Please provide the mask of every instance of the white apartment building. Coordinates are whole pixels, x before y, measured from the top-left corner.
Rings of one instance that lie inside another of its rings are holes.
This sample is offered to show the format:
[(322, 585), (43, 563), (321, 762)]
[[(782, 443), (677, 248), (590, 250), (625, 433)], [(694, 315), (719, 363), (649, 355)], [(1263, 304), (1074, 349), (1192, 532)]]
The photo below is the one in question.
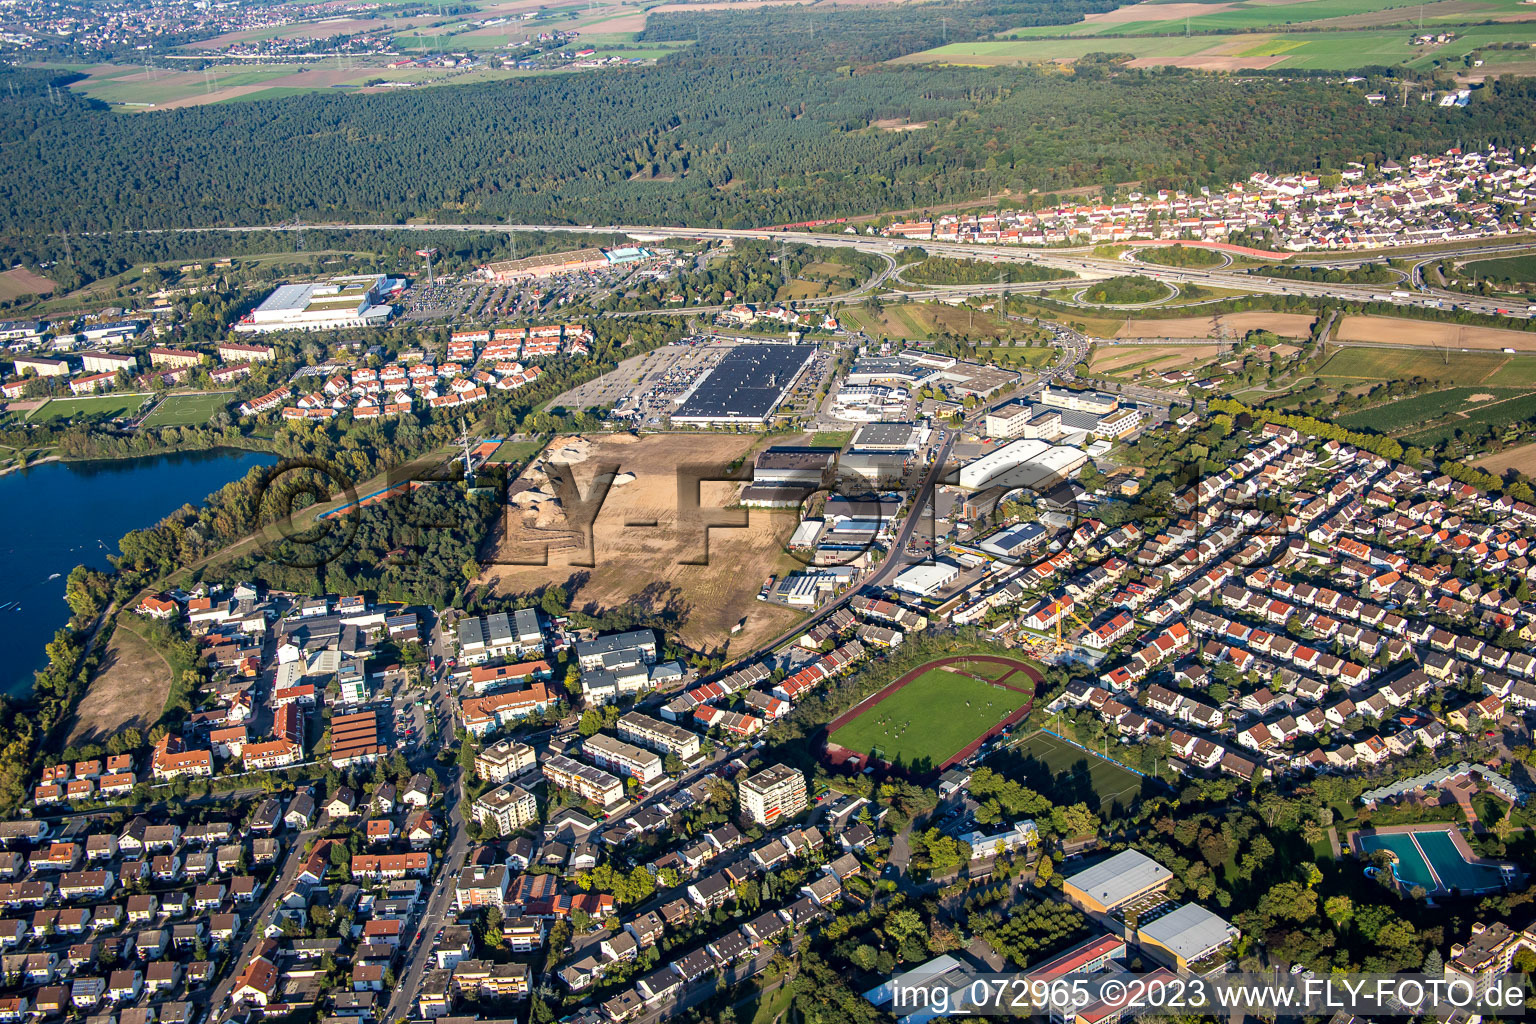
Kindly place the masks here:
[(739, 802), (742, 813), (755, 823), (766, 827), (799, 813), (807, 807), (807, 793), (804, 774), (786, 765), (776, 764), (741, 780), (738, 787)]
[(583, 743), (583, 753), (598, 766), (646, 784), (662, 776), (663, 772), (662, 760), (658, 754), (645, 749), (602, 734), (596, 734), (585, 739)]
[(474, 765), (476, 774), (482, 779), (492, 782), (503, 783), (536, 767), (535, 751), (528, 745), (509, 739), (504, 739), (476, 753)]
[(471, 819), (483, 826), (488, 822), (496, 824), (500, 835), (509, 835), (538, 820), (537, 802), (532, 794), (515, 785), (503, 785), (484, 794), (473, 803)]
[(617, 730), (621, 738), (667, 755), (673, 755), (684, 761), (689, 761), (698, 755), (701, 749), (700, 738), (696, 733), (682, 727), (635, 712), (631, 712), (621, 717), (617, 724)]

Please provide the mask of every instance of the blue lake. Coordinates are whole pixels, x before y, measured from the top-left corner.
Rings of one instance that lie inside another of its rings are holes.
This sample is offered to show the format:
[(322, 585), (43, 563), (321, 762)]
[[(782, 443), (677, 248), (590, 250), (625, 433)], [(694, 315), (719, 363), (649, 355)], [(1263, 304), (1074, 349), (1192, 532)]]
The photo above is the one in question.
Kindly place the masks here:
[(46, 663), (44, 648), (57, 629), (68, 622), (70, 612), (64, 600), (66, 575), (79, 563), (105, 569), (120, 537), (132, 529), (147, 527), (186, 503), (200, 504), (207, 495), (259, 465), (271, 465), (277, 458), (267, 453), (222, 449), (204, 452), (179, 453), (128, 460), (44, 464), (0, 477), (0, 607), (20, 603), (0, 612), (0, 694), (23, 694), (31, 688), (34, 672)]

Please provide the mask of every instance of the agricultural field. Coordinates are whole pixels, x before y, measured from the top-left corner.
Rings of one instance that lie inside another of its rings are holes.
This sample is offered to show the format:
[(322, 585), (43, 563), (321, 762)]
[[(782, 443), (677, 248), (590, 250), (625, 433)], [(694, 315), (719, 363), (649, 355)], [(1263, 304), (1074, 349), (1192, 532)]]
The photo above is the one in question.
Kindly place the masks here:
[(1254, 311), (1198, 317), (1129, 319), (1112, 336), (1118, 339), (1163, 338), (1215, 338), (1221, 335), (1234, 341), (1243, 338), (1251, 331), (1264, 330), (1281, 337), (1304, 339), (1309, 337), (1316, 317), (1305, 314)]
[(472, 68), (387, 68), (379, 63), (363, 63), (359, 61), (348, 64), (321, 63), (308, 66), (245, 64), (211, 66), (205, 71), (182, 71), (121, 65), (97, 65), (87, 70), (85, 78), (70, 85), (72, 90), (126, 112), (170, 109), (227, 102), (259, 100), (322, 90), (343, 89), (368, 92), (400, 87), (365, 83), (374, 82), (410, 83), (417, 87), (499, 81), (531, 74), (551, 73), (495, 67)]
[(1525, 254), (1506, 258), (1476, 261), (1464, 264), (1460, 268), (1467, 277), (1473, 276), (1500, 281), (1510, 281), (1525, 284), (1536, 284), (1536, 254)]
[[(552, 584), (567, 586), (573, 607), (598, 611), (636, 603), (651, 608), (658, 618), (672, 621), (683, 642), (691, 647), (748, 650), (800, 620), (800, 612), (755, 600), (766, 578), (802, 567), (785, 549), (799, 518), (795, 513), (756, 509), (727, 509), (736, 499), (737, 486), (723, 481), (702, 481), (698, 509), (679, 508), (678, 465), (726, 466), (752, 452), (761, 439), (741, 435), (660, 434), (637, 438), (628, 434), (559, 437), (512, 482), (504, 518), (478, 556), (484, 571), (475, 582), (502, 595), (525, 595)], [(617, 465), (616, 476), (599, 506), (582, 510), (585, 501), (594, 501), (599, 467)], [(555, 495), (560, 502), (533, 501), (529, 492)]]
[(1490, 352), (1458, 352), (1453, 354), (1444, 351), (1344, 346), (1337, 348), (1317, 372), (1317, 376), (1326, 381), (1340, 384), (1421, 378), (1448, 386), (1536, 387), (1536, 356), (1524, 356)]
[(233, 392), (225, 391), (205, 394), (183, 394), (166, 396), (145, 418), (142, 425), (148, 427), (203, 425), (207, 424), (215, 412), (227, 405)]
[(1029, 735), (1013, 746), (1011, 752), (1024, 760), (1024, 774), (1020, 781), (1060, 804), (1083, 802), (1094, 808), (1127, 807), (1141, 791), (1143, 778), (1124, 767), (1075, 745), (1051, 733), (1040, 731)]
[(1032, 699), (1033, 683), (1016, 670), (1002, 677), (1011, 685), (1024, 685), (1020, 691), (989, 682), (990, 673), (972, 673), (968, 667), (934, 665), (915, 670), (920, 674), (898, 690), (874, 702), (827, 737), (830, 743), (854, 752), (923, 771), (934, 770)]
[(908, 340), (928, 340), (944, 333), (967, 339), (1012, 339), (1022, 331), (1020, 327), (1004, 320), (994, 312), (938, 303), (886, 303), (878, 313), (864, 306), (843, 309), (839, 316), (856, 329), (862, 330), (870, 336)]
[(1536, 332), (1532, 332), (1378, 316), (1347, 316), (1340, 322), (1334, 336), (1337, 340), (1431, 348), (1497, 350), (1508, 348), (1524, 352), (1536, 352)]
[(1407, 25), (1417, 25), (1420, 9), (1394, 0), (1303, 0), (1291, 3), (1244, 0), (1230, 3), (1139, 3), (1069, 25), (1020, 28), (1002, 38), (951, 44), (898, 59), (908, 63), (939, 62), (980, 66), (1073, 61), (1089, 53), (1127, 54), (1132, 66), (1170, 65), (1209, 70), (1267, 69), (1340, 70), (1374, 64), (1431, 68), (1437, 63), (1454, 63), (1480, 48), (1503, 43), (1536, 41), (1536, 22), (1529, 8), (1516, 0), (1435, 0), (1424, 5), (1424, 28), (1454, 32), (1454, 38), (1441, 44), (1414, 46)]
[(27, 419), (32, 422), (38, 422), (82, 416), (112, 418), (131, 415), (139, 410), (149, 396), (142, 393), (127, 393), (51, 399), (33, 412)]
[(1510, 425), (1536, 419), (1536, 394), (1526, 394), (1519, 397), (1485, 405), (1474, 411), (1461, 414), (1440, 424), (1422, 431), (1406, 435), (1402, 440), (1422, 447), (1440, 444), (1455, 437), (1458, 432), (1481, 433), (1491, 428), (1496, 432)]
[(1536, 443), (1510, 448), (1474, 462), (1475, 467), (1489, 472), (1501, 477), (1506, 473), (1512, 471), (1531, 477), (1536, 477)]
[(1368, 429), (1383, 433), (1392, 433), (1421, 424), (1429, 423), (1456, 412), (1472, 409), (1519, 394), (1516, 389), (1502, 388), (1457, 387), (1413, 396), (1337, 417), (1335, 423), (1349, 429)]
[(25, 268), (16, 268), (0, 273), (0, 300), (11, 301), (23, 295), (48, 296), (56, 289), (54, 281)]
[(1146, 373), (1159, 374), (1180, 369), (1191, 369), (1208, 364), (1221, 352), (1217, 345), (1135, 345), (1117, 346), (1101, 344), (1095, 347), (1089, 366), (1090, 372), (1129, 380)]

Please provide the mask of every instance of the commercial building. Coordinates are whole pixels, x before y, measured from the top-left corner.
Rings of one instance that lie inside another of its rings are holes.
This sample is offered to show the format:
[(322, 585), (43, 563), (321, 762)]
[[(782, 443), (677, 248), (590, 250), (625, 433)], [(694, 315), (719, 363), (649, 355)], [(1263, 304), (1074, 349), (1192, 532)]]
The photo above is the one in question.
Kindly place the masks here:
[(281, 285), (233, 328), (239, 333), (267, 333), (279, 331), (314, 331), (379, 326), (387, 321), (393, 310), (387, 301), (397, 284), (383, 275), (358, 275), (335, 278), (326, 282)]
[(1051, 445), (1039, 440), (1021, 439), (1009, 443), (962, 466), (946, 481), (968, 490), (980, 490), (995, 487), (1013, 488), (1024, 487), (1042, 491), (1048, 490), (1064, 481), (1087, 461), (1087, 455), (1080, 449), (1061, 445)]
[(894, 589), (920, 597), (928, 597), (938, 592), (956, 580), (960, 574), (960, 568), (944, 561), (931, 564), (919, 564), (911, 566), (899, 573), (892, 583)]
[(566, 252), (544, 254), (508, 261), (493, 262), (479, 267), (479, 272), (486, 280), (496, 283), (511, 283), (526, 280), (556, 276), (562, 274), (603, 269), (611, 265), (602, 248), (589, 248)]
[(536, 767), (536, 756), (534, 750), (526, 744), (510, 739), (503, 739), (483, 749), (476, 754), (474, 765), (477, 776), (484, 780), (499, 783), (515, 778)]
[(1037, 523), (1029, 522), (1017, 524), (1003, 530), (981, 542), (979, 546), (983, 551), (1001, 558), (1018, 558), (1042, 546), (1048, 538), (1046, 530)]
[(766, 827), (800, 813), (807, 807), (807, 794), (804, 774), (784, 764), (776, 764), (750, 776), (743, 777), (738, 784), (738, 793), (741, 812), (753, 822)]
[(639, 744), (666, 755), (673, 755), (684, 761), (688, 761), (699, 755), (701, 748), (699, 735), (677, 725), (634, 712), (622, 715), (617, 724), (617, 731), (623, 739)]
[(1128, 849), (1064, 879), (1064, 894), (1068, 901), (1090, 912), (1105, 914), (1125, 906), (1138, 898), (1165, 889), (1172, 877), (1172, 872), (1151, 858), (1133, 849)]
[(850, 446), (850, 451), (873, 453), (883, 452), (896, 453), (914, 452), (922, 440), (922, 431), (915, 423), (899, 421), (884, 421), (865, 424), (859, 428)]
[(834, 448), (820, 447), (772, 446), (757, 456), (754, 463), (753, 484), (760, 486), (791, 486), (812, 489), (823, 486), (836, 462), (838, 450)]
[(661, 757), (654, 752), (599, 733), (586, 738), (582, 745), (584, 756), (600, 767), (646, 784), (662, 776), (663, 768)]
[(984, 419), (984, 432), (988, 437), (1009, 439), (1022, 436), (1024, 425), (1033, 417), (1032, 407), (1026, 402), (1016, 400), (1007, 403), (987, 413)]
[(787, 395), (798, 377), (815, 357), (816, 345), (766, 344), (738, 344), (727, 352), (716, 366), (698, 380), (679, 402), (679, 408), (670, 416), (672, 423), (699, 426), (743, 424), (763, 425)]
[(1123, 408), (1111, 413), (1100, 420), (1095, 430), (1096, 437), (1110, 439), (1117, 439), (1125, 436), (1139, 427), (1143, 418), (1139, 408)]
[(1239, 930), (1224, 919), (1199, 905), (1185, 904), (1139, 928), (1138, 941), (1144, 948), (1149, 947), (1155, 955), (1160, 954), (1174, 966), (1181, 969), (1207, 959), (1240, 938)]
[(1094, 391), (1076, 391), (1046, 386), (1041, 392), (1040, 403), (1046, 406), (1074, 412), (1090, 413), (1099, 416), (1106, 416), (1119, 408), (1119, 401), (1116, 396)]
[(472, 808), (472, 819), (483, 826), (488, 822), (496, 825), (500, 835), (509, 835), (538, 820), (537, 802), (532, 794), (515, 785), (503, 785), (484, 794), (475, 801)]
[(611, 807), (624, 799), (624, 784), (620, 779), (600, 769), (582, 763), (563, 755), (551, 755), (541, 766), (542, 772), (552, 785), (572, 791), (583, 798), (605, 808)]

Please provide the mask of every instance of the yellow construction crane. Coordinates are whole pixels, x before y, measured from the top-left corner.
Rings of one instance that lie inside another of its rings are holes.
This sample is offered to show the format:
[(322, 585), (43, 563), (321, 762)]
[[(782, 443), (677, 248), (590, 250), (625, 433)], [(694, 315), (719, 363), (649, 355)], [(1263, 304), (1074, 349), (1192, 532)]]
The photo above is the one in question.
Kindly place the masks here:
[(1063, 611), (1070, 615), (1081, 626), (1088, 629), (1088, 624), (1078, 616), (1074, 609), (1073, 603), (1058, 597), (1053, 603), (1053, 611), (1055, 615), (1055, 647), (1052, 653), (1058, 653), (1063, 647), (1062, 627)]

